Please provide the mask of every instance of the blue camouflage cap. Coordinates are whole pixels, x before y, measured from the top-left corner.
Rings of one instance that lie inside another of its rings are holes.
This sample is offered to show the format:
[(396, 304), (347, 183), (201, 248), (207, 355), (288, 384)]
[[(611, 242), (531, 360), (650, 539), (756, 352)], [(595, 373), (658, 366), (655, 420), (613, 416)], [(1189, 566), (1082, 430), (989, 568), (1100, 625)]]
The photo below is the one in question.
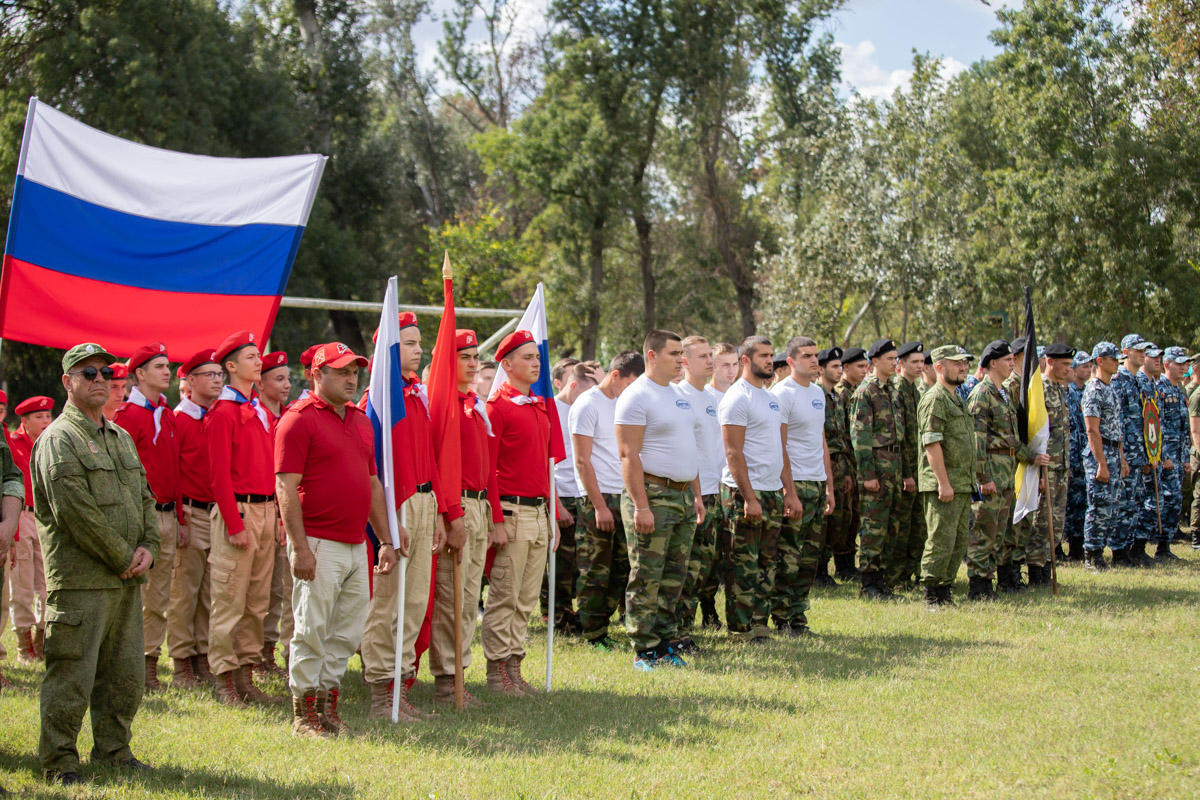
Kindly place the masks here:
[(1188, 363), (1191, 359), (1187, 354), (1183, 347), (1175, 346), (1165, 348), (1164, 355), (1165, 360), (1179, 364)]
[(1114, 343), (1102, 341), (1096, 344), (1093, 349), (1091, 354), (1093, 360), (1103, 357), (1110, 357), (1116, 359), (1121, 358), (1121, 352)]
[(1147, 357), (1156, 358), (1163, 355), (1163, 350), (1157, 347), (1157, 345), (1151, 342), (1148, 345), (1145, 351)]
[(1135, 349), (1145, 350), (1152, 344), (1146, 341), (1138, 334), (1132, 333), (1122, 337), (1120, 350)]
[(1072, 361), (1072, 367), (1077, 368), (1092, 362), (1092, 355), (1085, 351), (1081, 350), (1077, 351)]

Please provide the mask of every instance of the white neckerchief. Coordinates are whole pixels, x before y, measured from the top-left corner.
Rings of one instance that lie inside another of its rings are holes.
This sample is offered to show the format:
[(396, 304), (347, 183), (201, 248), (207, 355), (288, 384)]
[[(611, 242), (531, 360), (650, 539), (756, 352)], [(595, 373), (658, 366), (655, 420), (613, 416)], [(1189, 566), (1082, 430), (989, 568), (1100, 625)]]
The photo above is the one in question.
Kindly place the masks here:
[(175, 411), (179, 413), (183, 413), (197, 421), (202, 420), (208, 410), (200, 406), (189, 398), (185, 397), (181, 397), (180, 403), (176, 406)]
[(163, 412), (166, 408), (165, 400), (160, 396), (159, 405), (152, 404), (140, 391), (135, 385), (131, 390), (128, 401), (139, 406), (152, 411), (155, 432), (152, 440), (152, 444), (156, 444), (162, 425), (161, 421)]
[(261, 405), (256, 397), (252, 399), (247, 399), (239, 392), (235, 390), (230, 386), (226, 385), (222, 390), (218, 400), (231, 400), (240, 405), (249, 402), (266, 431), (270, 432), (270, 424), (268, 415), (266, 409)]
[(475, 410), (484, 420), (488, 436), (494, 438), (494, 434), (492, 428), (486, 409), (486, 405), (483, 399), (476, 395)]
[(307, 398), (310, 394), (309, 390), (305, 387), (300, 394), (297, 399), (297, 403), (298, 402)]

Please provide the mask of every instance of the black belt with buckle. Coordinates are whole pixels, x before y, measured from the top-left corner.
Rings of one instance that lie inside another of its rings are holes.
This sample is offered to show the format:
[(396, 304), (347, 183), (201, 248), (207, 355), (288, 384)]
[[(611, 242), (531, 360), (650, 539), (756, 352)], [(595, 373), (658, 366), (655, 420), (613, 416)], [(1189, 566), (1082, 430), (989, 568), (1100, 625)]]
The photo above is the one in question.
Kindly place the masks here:
[(176, 506), (176, 501), (171, 501), (167, 503), (156, 503), (155, 506), (156, 510), (160, 512), (169, 512), (174, 510)]
[(182, 500), (183, 505), (204, 510), (206, 512), (211, 510), (215, 504), (214, 502), (203, 502), (184, 496)]
[(462, 497), (481, 501), (487, 499), (487, 489), (482, 490), (462, 490)]
[(246, 494), (234, 494), (236, 502), (256, 504), (259, 503), (266, 503), (274, 501), (276, 495)]
[(879, 451), (884, 451), (892, 453), (900, 453), (900, 444), (892, 444), (890, 445), (885, 445), (873, 448), (874, 450)]
[(545, 498), (541, 497), (527, 497), (511, 495), (501, 495), (499, 499), (503, 502), (507, 502), (513, 504), (522, 506), (537, 507), (545, 505)]
[(433, 488), (432, 482), (426, 482), (415, 486), (415, 493), (428, 493), (432, 492)]

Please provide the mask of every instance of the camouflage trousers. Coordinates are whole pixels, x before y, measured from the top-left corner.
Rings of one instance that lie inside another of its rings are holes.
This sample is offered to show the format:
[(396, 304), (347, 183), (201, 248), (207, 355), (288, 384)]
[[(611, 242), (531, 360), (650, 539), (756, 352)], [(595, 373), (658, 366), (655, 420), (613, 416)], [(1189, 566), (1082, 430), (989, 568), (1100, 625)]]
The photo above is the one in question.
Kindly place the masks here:
[(1193, 505), (1193, 494), (1194, 490), (1193, 483), (1193, 470), (1189, 470), (1181, 474), (1181, 484), (1182, 496), (1180, 517), (1178, 525), (1180, 530), (1190, 523)]
[(901, 493), (901, 455), (882, 449), (875, 450), (876, 474), (881, 487), (877, 493), (865, 489), (860, 475), (859, 490), (859, 506), (862, 523), (859, 545), (859, 571), (865, 573), (881, 572), (885, 565), (885, 556), (898, 536), (900, 516), (897, 512)]
[(715, 553), (711, 568), (706, 578), (703, 574), (697, 579), (696, 604), (702, 608), (709, 607), (715, 608), (715, 600), (718, 589), (724, 587), (725, 573), (725, 565), (729, 556), (729, 537), (724, 534), (726, 522), (720, 493), (714, 495), (715, 501), (713, 516), (713, 527), (710, 534), (715, 542)]
[(809, 597), (825, 542), (824, 510), (825, 502), (825, 483), (816, 481), (795, 481), (794, 486), (804, 510), (800, 519), (782, 518), (777, 548), (774, 598), (772, 604), (772, 616), (777, 627), (807, 625), (806, 613), (810, 606)]
[(132, 585), (114, 589), (49, 591), (46, 610), (45, 675), (41, 688), (41, 724), (39, 758), (42, 769), (60, 772), (77, 771), (80, 761), (76, 744), (85, 713), (90, 709), (93, 740), (91, 762), (116, 765), (133, 757), (130, 747), (132, 723), (143, 696), (145, 672), (141, 585)]
[(837, 459), (833, 465), (835, 491), (837, 502), (832, 514), (825, 518), (826, 540), (822, 564), (832, 556), (849, 554), (853, 557), (856, 551), (858, 530), (860, 526), (859, 501), (860, 491), (856, 480), (852, 485), (850, 493), (844, 496), (841, 491), (846, 475), (854, 476), (846, 464)]
[(956, 493), (949, 503), (940, 501), (936, 491), (920, 492), (927, 524), (928, 536), (922, 559), (921, 578), (923, 585), (928, 587), (949, 586), (953, 583), (966, 550), (971, 503), (969, 492)]
[(703, 524), (697, 526), (689, 556), (687, 576), (676, 609), (681, 633), (686, 634), (692, 630), (702, 589), (720, 573), (717, 552), (717, 543), (723, 522), (723, 511), (718, 494), (703, 495), (705, 518)]
[(614, 530), (606, 532), (597, 529), (595, 508), (587, 498), (581, 498), (581, 512), (584, 528), (576, 533), (576, 555), (579, 573), (576, 593), (583, 636), (593, 641), (606, 634), (611, 616), (624, 601), (630, 570), (619, 495), (605, 494), (605, 502), (614, 519)]
[[(1033, 532), (1026, 548), (1026, 560), (1029, 565), (1035, 567), (1042, 567), (1050, 562), (1052, 548), (1062, 542), (1064, 529), (1069, 478), (1068, 470), (1047, 468), (1045, 490), (1040, 500), (1038, 509), (1033, 515)], [(1049, 513), (1053, 514), (1054, 541), (1050, 542), (1048, 520)]]
[(654, 531), (640, 534), (634, 526), (635, 506), (627, 490), (621, 494), (621, 513), (627, 536), (630, 573), (626, 593), (626, 629), (635, 652), (649, 650), (664, 642), (679, 638), (678, 602), (688, 573), (688, 562), (692, 547), (696, 526), (693, 492), (689, 489), (679, 490), (648, 482), (645, 487), (650, 510), (654, 517)]
[(1117, 550), (1132, 545), (1132, 536), (1127, 537), (1118, 531), (1119, 517), (1122, 507), (1122, 480), (1119, 473), (1120, 451), (1116, 446), (1105, 446), (1104, 453), (1109, 469), (1109, 480), (1105, 484), (1095, 479), (1099, 464), (1089, 451), (1083, 456), (1087, 483), (1088, 503), (1084, 525), (1085, 549), (1089, 551), (1103, 550), (1107, 546)]
[(898, 530), (896, 538), (886, 560), (885, 577), (890, 585), (899, 585), (908, 581), (914, 576), (919, 577), (927, 530), (923, 505), (919, 492), (901, 492), (896, 510), (898, 517)]
[[(555, 626), (562, 625), (568, 618), (574, 616), (575, 589), (579, 573), (576, 557), (576, 531), (580, 526), (581, 498), (573, 497), (560, 497), (561, 504), (575, 517), (573, 522), (570, 526), (559, 525), (560, 539), (559, 546), (555, 553)], [(548, 615), (549, 577), (549, 569), (543, 577), (540, 599), (540, 606), (543, 615)]]
[(743, 640), (769, 636), (768, 617), (774, 592), (777, 546), (783, 515), (782, 491), (759, 491), (755, 493), (762, 510), (762, 517), (755, 522), (744, 518), (744, 500), (739, 490), (722, 486), (722, 500), (729, 551), (725, 566), (726, 621), (731, 638)]
[[(1146, 541), (1149, 537), (1149, 529), (1142, 529), (1142, 508), (1148, 495), (1153, 496), (1153, 479), (1149, 472), (1143, 472), (1143, 467), (1130, 465), (1129, 475), (1122, 480), (1121, 511), (1119, 517), (1119, 542), (1129, 542), (1118, 547), (1132, 546), (1136, 540)], [(1109, 461), (1110, 473), (1114, 472), (1113, 462)]]
[(1084, 469), (1081, 462), (1077, 473), (1073, 468), (1068, 484), (1067, 507), (1064, 525), (1064, 530), (1067, 537), (1078, 537), (1083, 535), (1084, 520), (1087, 508), (1087, 481)]
[(966, 551), (966, 559), (969, 577), (985, 577), (990, 579), (994, 577), (999, 555), (999, 545), (1007, 529), (1012, 525), (1011, 521), (1015, 497), (1013, 489), (1009, 488), (995, 493), (971, 504), (971, 512), (974, 518), (974, 524), (969, 526), (969, 533)]
[[(1181, 467), (1166, 471), (1160, 463), (1157, 467), (1158, 483), (1158, 498), (1155, 497), (1154, 474), (1147, 476), (1145, 483), (1147, 490), (1139, 519), (1139, 528), (1150, 542), (1170, 542), (1177, 527), (1181, 511), (1182, 493), (1180, 482)], [(1161, 504), (1161, 534), (1159, 528), (1159, 504)]]

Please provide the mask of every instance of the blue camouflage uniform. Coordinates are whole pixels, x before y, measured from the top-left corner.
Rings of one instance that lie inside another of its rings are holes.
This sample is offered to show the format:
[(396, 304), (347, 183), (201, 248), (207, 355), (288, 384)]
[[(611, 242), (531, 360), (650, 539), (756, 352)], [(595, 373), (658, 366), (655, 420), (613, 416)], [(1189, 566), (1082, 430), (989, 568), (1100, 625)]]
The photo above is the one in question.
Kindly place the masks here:
[[(1160, 476), (1160, 494), (1162, 513), (1162, 535), (1158, 534), (1156, 523), (1152, 540), (1161, 543), (1169, 543), (1178, 527), (1182, 508), (1182, 486), (1183, 470), (1189, 456), (1189, 421), (1186, 395), (1182, 387), (1173, 385), (1164, 375), (1158, 382), (1158, 388), (1161, 399), (1160, 412), (1163, 435), (1163, 461), (1170, 460), (1174, 466), (1173, 470), (1162, 469)], [(1176, 348), (1168, 348), (1166, 352), (1168, 358)]]
[(970, 393), (979, 382), (979, 379), (973, 374), (967, 377), (962, 384), (957, 387), (955, 391), (965, 403), (969, 401), (969, 397)]
[(1142, 472), (1148, 461), (1144, 445), (1141, 394), (1136, 377), (1123, 365), (1110, 383), (1119, 404), (1120, 436), (1126, 461), (1129, 466), (1129, 474), (1124, 481), (1119, 518), (1121, 520), (1116, 549), (1132, 546), (1136, 538), (1145, 538), (1144, 534), (1138, 534), (1141, 505), (1145, 495), (1145, 482), (1150, 480), (1150, 474)]
[(1087, 448), (1086, 428), (1081, 405), (1083, 390), (1072, 381), (1067, 388), (1067, 401), (1070, 429), (1070, 447), (1068, 497), (1065, 534), (1069, 537), (1083, 536), (1084, 519), (1087, 507), (1087, 484), (1084, 466), (1084, 452)]
[[(1138, 541), (1157, 541), (1159, 536), (1158, 503), (1155, 490), (1156, 484), (1160, 493), (1163, 487), (1163, 466), (1161, 462), (1157, 465), (1151, 465), (1151, 471), (1141, 473), (1141, 493), (1137, 499), (1137, 523), (1134, 533)], [(1160, 424), (1163, 424), (1163, 399), (1158, 382), (1150, 377), (1143, 371), (1139, 370), (1135, 377), (1138, 389), (1138, 430), (1143, 432), (1141, 440), (1144, 442), (1144, 424), (1141, 417), (1141, 410), (1146, 404), (1153, 402), (1159, 410)], [(1148, 465), (1149, 461), (1143, 448), (1142, 455), (1143, 463)], [(1168, 458), (1164, 441), (1162, 459)]]
[[(1132, 537), (1118, 531), (1118, 519), (1122, 497), (1122, 481), (1120, 473), (1122, 438), (1121, 402), (1113, 385), (1116, 381), (1115, 375), (1110, 384), (1106, 384), (1098, 377), (1090, 378), (1082, 392), (1081, 407), (1083, 416), (1098, 418), (1104, 456), (1110, 474), (1107, 483), (1096, 480), (1099, 462), (1088, 445), (1084, 457), (1088, 504), (1084, 523), (1085, 551), (1101, 551), (1106, 545), (1114, 550), (1129, 547)], [(1116, 348), (1110, 343), (1099, 343), (1092, 354), (1115, 356)], [(1112, 350), (1101, 350), (1105, 344)]]

